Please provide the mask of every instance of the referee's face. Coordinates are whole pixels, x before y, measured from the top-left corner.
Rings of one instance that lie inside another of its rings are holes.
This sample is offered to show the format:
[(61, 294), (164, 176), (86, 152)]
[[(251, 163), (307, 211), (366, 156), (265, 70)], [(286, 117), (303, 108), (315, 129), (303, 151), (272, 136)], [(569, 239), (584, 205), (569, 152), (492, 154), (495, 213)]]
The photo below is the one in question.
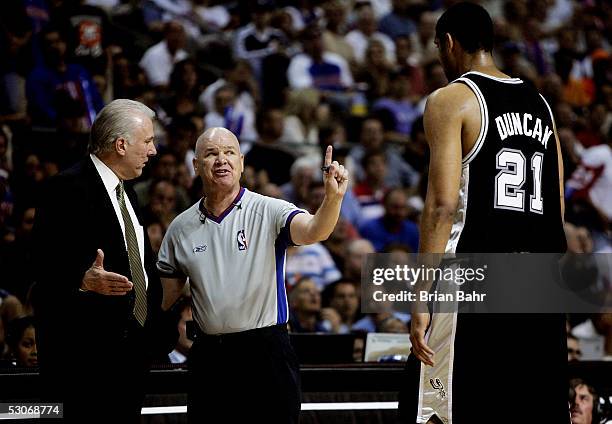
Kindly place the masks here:
[(215, 133), (210, 137), (199, 144), (194, 161), (195, 170), (202, 179), (205, 187), (224, 190), (232, 189), (239, 185), (240, 178), (243, 170), (243, 163), (244, 157), (241, 153), (239, 144), (236, 138), (228, 130), (227, 132)]

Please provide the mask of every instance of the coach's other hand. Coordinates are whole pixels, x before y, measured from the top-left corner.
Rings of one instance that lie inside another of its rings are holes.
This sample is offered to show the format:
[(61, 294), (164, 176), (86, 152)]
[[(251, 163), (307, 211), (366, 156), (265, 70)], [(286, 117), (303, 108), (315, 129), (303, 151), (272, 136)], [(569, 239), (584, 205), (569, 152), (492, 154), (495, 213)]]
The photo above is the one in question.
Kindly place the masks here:
[(333, 146), (328, 146), (326, 150), (323, 169), (324, 171), (324, 183), (326, 196), (331, 197), (343, 197), (348, 187), (348, 172), (343, 165), (341, 165), (336, 161), (332, 161)]
[(418, 359), (425, 364), (430, 366), (434, 366), (433, 355), (434, 357), (434, 351), (425, 343), (425, 332), (429, 324), (430, 314), (428, 313), (412, 313), (411, 318), (411, 327), (410, 338), (412, 345), (412, 351), (417, 358)]
[(104, 260), (104, 254), (102, 250), (98, 248), (96, 257), (93, 264), (86, 272), (84, 276), (80, 287), (82, 291), (90, 291), (104, 295), (113, 295), (117, 296), (124, 295), (133, 288), (133, 283), (128, 280), (128, 278), (122, 275), (104, 270), (103, 262)]

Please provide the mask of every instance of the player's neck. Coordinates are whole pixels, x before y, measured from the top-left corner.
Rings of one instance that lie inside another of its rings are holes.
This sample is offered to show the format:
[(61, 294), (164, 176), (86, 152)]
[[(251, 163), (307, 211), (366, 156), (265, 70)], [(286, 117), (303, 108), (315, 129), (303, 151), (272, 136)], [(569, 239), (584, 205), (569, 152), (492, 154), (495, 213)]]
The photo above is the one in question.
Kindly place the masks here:
[(210, 193), (205, 194), (204, 202), (204, 206), (208, 212), (215, 216), (219, 216), (221, 214), (231, 205), (241, 189), (239, 185), (229, 190), (225, 191), (217, 191)]
[(464, 58), (464, 72), (474, 71), (500, 78), (509, 78), (509, 76), (500, 71), (495, 64), (490, 53), (482, 51), (480, 51), (473, 54), (465, 55)]

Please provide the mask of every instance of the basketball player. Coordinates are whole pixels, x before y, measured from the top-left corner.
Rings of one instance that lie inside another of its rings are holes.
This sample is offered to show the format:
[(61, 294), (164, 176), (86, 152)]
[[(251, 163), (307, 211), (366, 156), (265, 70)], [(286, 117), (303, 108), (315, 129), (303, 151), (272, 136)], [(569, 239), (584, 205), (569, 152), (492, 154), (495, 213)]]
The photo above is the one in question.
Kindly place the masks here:
[[(448, 9), (437, 22), (435, 43), (450, 85), (435, 91), (428, 99), (424, 117), (425, 132), (431, 151), (428, 190), (422, 219), (419, 251), (425, 253), (494, 252), (563, 252), (566, 247), (563, 229), (563, 197), (560, 149), (551, 112), (547, 102), (529, 83), (502, 73), (495, 65), (492, 57), (493, 25), (490, 17), (483, 7), (470, 3), (457, 3)], [(565, 329), (563, 315), (441, 314), (413, 313), (411, 328), (412, 353), (406, 365), (408, 383), (400, 396), (400, 415), (404, 422), (459, 424), (510, 422), (568, 423)]]

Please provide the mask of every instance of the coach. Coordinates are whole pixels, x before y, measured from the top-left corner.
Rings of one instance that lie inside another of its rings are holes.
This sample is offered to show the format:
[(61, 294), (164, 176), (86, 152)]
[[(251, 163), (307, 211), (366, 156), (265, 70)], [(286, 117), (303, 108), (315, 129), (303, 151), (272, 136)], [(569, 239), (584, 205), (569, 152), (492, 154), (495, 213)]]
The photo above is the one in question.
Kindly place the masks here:
[(51, 179), (43, 192), (37, 209), (35, 226), (37, 282), (35, 288), (35, 309), (40, 370), (45, 389), (43, 400), (64, 402), (64, 421), (74, 423), (140, 422), (141, 405), (144, 398), (144, 380), (151, 358), (171, 350), (177, 338), (176, 325), (161, 309), (162, 289), (147, 236), (141, 225), (136, 195), (124, 182), (140, 176), (148, 159), (156, 154), (152, 120), (155, 113), (142, 103), (119, 98), (103, 108), (92, 126), (88, 156), (70, 169)]
[(243, 158), (237, 138), (226, 128), (210, 128), (197, 139), (194, 167), (204, 184), (204, 197), (172, 222), (163, 240), (159, 255), (158, 268), (164, 277), (165, 303), (173, 303), (189, 276), (193, 302), (193, 315), (196, 326), (194, 343), (189, 357), (188, 422), (204, 422), (205, 418), (222, 417), (222, 422), (294, 423), (298, 421), (300, 409), (299, 366), (287, 335), (288, 308), (284, 277), (285, 251), (288, 246), (314, 243), (326, 239), (332, 231), (338, 219), (341, 203), (348, 184), (348, 172), (332, 158), (332, 146), (327, 148), (324, 161), (325, 198), (316, 214), (312, 215), (285, 201), (264, 196), (240, 187), (240, 178), (243, 171)]

